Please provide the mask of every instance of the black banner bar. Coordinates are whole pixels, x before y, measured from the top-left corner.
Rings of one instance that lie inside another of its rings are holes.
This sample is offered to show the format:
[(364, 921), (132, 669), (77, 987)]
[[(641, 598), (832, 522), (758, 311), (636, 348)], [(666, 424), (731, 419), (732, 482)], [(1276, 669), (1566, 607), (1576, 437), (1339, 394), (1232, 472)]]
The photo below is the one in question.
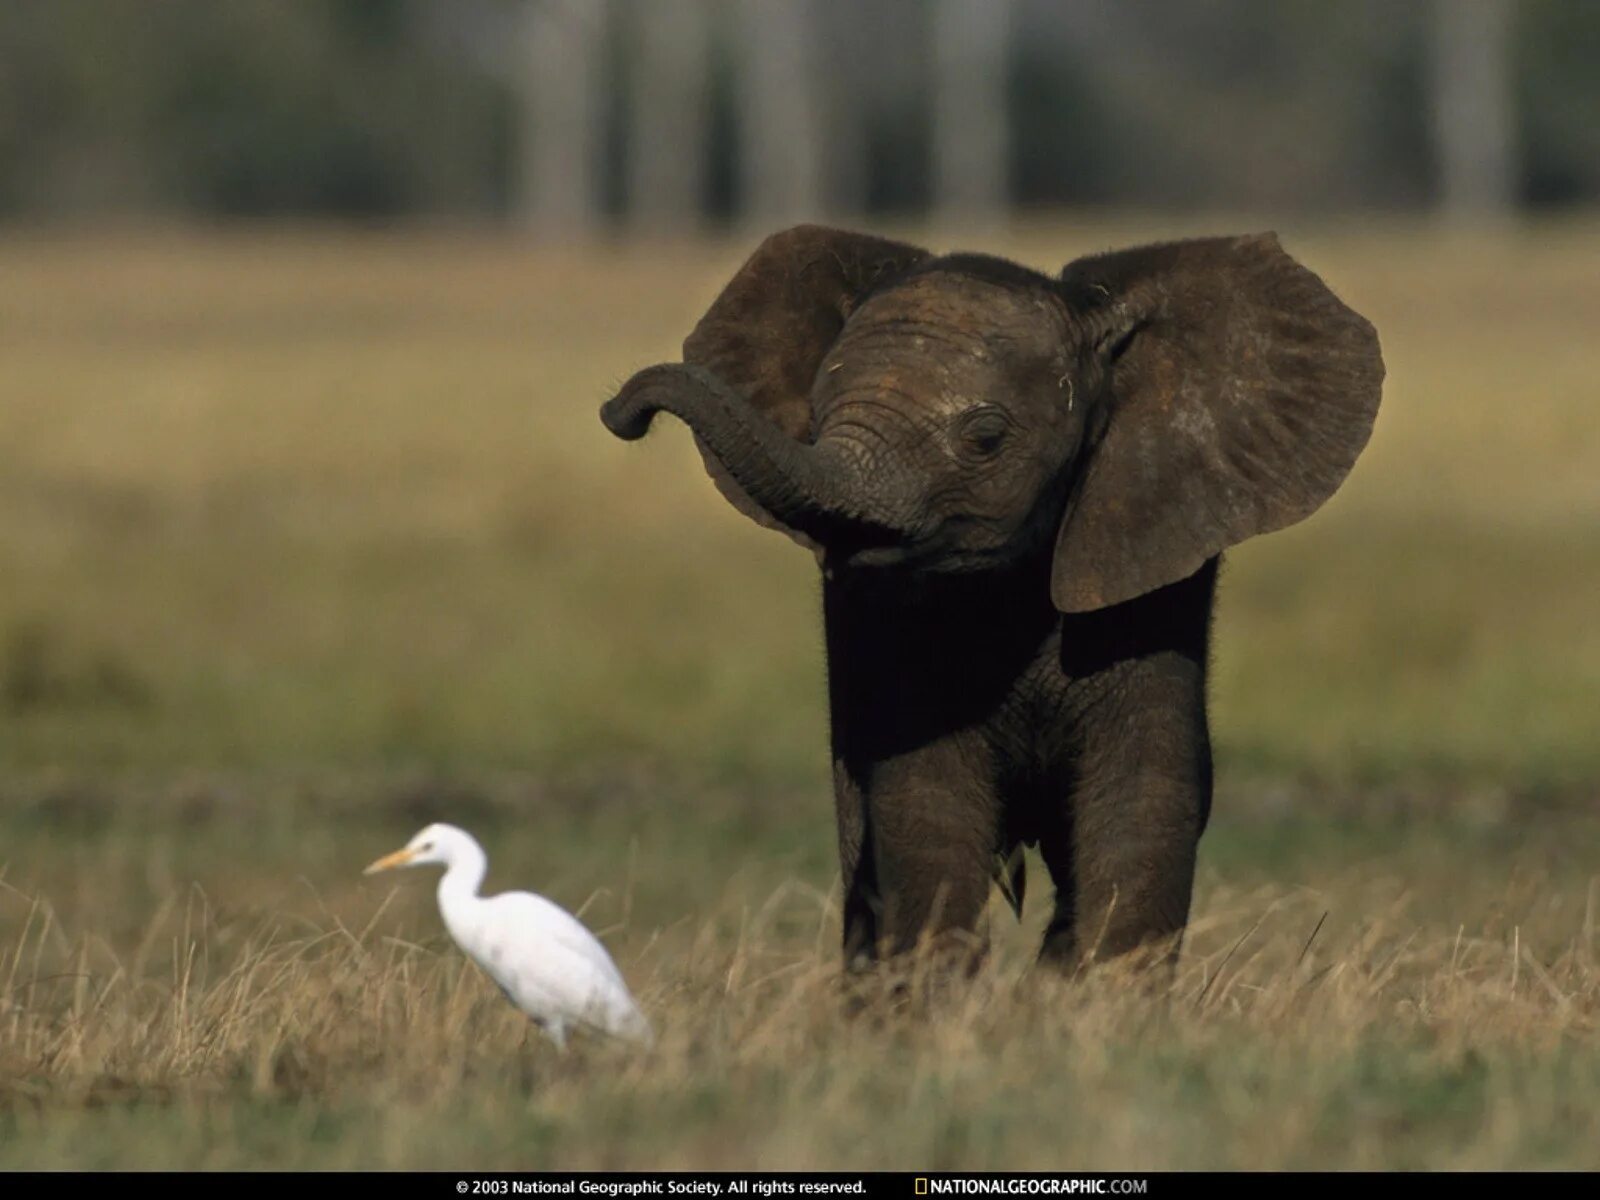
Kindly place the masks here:
[[(1129, 1173), (875, 1172), (847, 1173), (724, 1172), (514, 1173), (470, 1170), (420, 1173), (174, 1172), (71, 1174), (23, 1172), (0, 1176), (10, 1196), (32, 1196), (76, 1177), (83, 1185), (160, 1189), (159, 1195), (249, 1196), (257, 1191), (277, 1197), (291, 1187), (299, 1200), (311, 1194), (429, 1200), (561, 1197), (596, 1200), (650, 1200), (655, 1197), (713, 1200), (770, 1200), (774, 1198), (881, 1197), (885, 1200), (922, 1197), (962, 1200), (987, 1197), (1170, 1197), (1209, 1194), (1223, 1186), (1226, 1196), (1282, 1196), (1287, 1183), (1301, 1196), (1327, 1188), (1332, 1195), (1360, 1188), (1364, 1200), (1393, 1189), (1394, 1194), (1414, 1195), (1419, 1182), (1430, 1178), (1473, 1187), (1514, 1180), (1525, 1186), (1530, 1176), (1501, 1172), (1456, 1175), (1307, 1172), (1302, 1173), (1136, 1172)], [(1596, 1175), (1537, 1173), (1540, 1195), (1593, 1195)]]

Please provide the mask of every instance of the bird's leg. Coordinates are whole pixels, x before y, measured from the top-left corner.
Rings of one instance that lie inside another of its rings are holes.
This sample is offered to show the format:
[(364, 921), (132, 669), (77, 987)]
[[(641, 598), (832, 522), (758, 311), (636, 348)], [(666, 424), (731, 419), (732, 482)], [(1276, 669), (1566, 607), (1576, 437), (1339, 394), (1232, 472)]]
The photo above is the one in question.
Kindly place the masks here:
[(525, 1026), (516, 1058), (521, 1087), (524, 1092), (531, 1092), (535, 1084), (536, 1074), (534, 1067), (535, 1060), (529, 1049), (529, 1027)]

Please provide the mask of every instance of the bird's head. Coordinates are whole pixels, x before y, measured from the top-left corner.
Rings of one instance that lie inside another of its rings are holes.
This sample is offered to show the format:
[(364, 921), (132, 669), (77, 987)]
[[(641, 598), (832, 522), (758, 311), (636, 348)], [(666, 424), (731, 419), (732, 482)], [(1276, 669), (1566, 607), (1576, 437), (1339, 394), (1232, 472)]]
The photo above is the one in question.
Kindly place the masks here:
[(382, 857), (365, 868), (364, 874), (371, 874), (395, 868), (434, 864), (449, 865), (455, 858), (459, 848), (471, 842), (470, 836), (460, 829), (447, 824), (437, 823), (428, 826), (415, 835), (404, 848)]

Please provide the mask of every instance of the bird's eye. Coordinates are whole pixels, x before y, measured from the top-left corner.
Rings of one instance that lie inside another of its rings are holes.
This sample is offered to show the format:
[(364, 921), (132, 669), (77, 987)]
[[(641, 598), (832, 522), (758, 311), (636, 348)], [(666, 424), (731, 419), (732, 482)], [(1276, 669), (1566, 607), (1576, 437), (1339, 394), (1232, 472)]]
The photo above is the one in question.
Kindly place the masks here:
[(1010, 423), (1007, 417), (997, 409), (987, 408), (970, 413), (963, 419), (960, 429), (960, 441), (964, 450), (971, 455), (981, 458), (993, 457), (1001, 448), (1010, 432)]

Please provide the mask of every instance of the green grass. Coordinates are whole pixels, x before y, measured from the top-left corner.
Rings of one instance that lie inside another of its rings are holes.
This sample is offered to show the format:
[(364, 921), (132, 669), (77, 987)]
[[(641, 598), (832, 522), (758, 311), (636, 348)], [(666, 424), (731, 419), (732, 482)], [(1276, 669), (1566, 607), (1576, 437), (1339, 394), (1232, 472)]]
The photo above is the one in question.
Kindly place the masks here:
[[(853, 1020), (838, 996), (834, 862), (816, 573), (805, 553), (738, 516), (716, 495), (681, 427), (623, 446), (599, 426), (596, 407), (634, 368), (666, 357), (748, 247), (739, 242), (553, 251), (502, 238), (416, 233), (8, 237), (0, 286), (0, 765), (0, 1166), (1041, 1167), (1600, 1166), (1600, 973), (1595, 960), (1600, 779), (1600, 423), (1593, 419), (1600, 227), (1574, 222), (1460, 240), (1414, 226), (1283, 229), (1285, 242), (1379, 327), (1390, 375), (1373, 443), (1336, 499), (1309, 521), (1229, 554), (1216, 627), (1214, 719), (1220, 769), (1215, 823), (1203, 842), (1195, 924), (1172, 997), (1153, 1000), (1096, 980), (1060, 989), (1023, 971), (1049, 901), (1036, 861), (1024, 926), (997, 919), (995, 968), (977, 988), (908, 1014), (879, 1001)], [(363, 882), (359, 867), (437, 816), (474, 828), (492, 850), (491, 887), (532, 886), (577, 909), (605, 936), (666, 1036), (641, 1059), (590, 1044), (563, 1058), (537, 1042), (444, 940), (425, 880)], [(1089, 221), (1029, 226), (994, 247), (1044, 267), (1089, 250), (1192, 229)]]

